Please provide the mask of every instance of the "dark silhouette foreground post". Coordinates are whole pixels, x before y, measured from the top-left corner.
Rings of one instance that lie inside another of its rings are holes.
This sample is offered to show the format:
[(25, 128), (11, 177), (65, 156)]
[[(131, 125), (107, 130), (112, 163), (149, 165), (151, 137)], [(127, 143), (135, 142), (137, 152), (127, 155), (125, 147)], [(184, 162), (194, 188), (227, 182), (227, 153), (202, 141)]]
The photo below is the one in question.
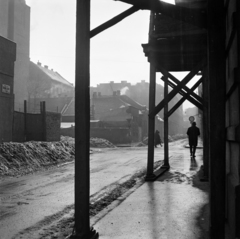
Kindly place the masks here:
[(89, 239), (98, 238), (98, 234), (94, 230), (90, 228), (89, 202), (90, 190), (90, 167), (89, 163), (90, 159), (89, 152), (90, 126), (90, 99), (89, 95), (90, 77), (90, 4), (90, 0), (78, 0), (77, 3), (76, 36), (76, 49), (75, 96), (75, 223), (74, 232), (70, 238)]
[[(169, 150), (168, 135), (168, 131), (169, 125), (168, 118), (167, 113), (168, 115), (168, 102), (166, 102), (164, 106), (164, 163), (163, 167), (170, 168), (169, 161)], [(168, 78), (165, 76), (163, 76), (164, 84), (164, 98), (167, 98), (168, 92)]]

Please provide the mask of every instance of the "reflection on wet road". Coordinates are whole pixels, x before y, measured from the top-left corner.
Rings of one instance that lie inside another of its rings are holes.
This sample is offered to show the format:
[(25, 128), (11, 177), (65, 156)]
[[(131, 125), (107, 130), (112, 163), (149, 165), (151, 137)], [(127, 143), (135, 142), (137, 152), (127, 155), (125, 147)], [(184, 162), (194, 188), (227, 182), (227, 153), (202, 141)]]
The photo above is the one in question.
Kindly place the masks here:
[(197, 163), (196, 158), (191, 158), (190, 165), (190, 166), (189, 170), (192, 171), (196, 171), (197, 170), (199, 166), (198, 165), (198, 161)]
[(200, 168), (202, 164), (202, 150), (198, 150), (196, 157), (191, 159), (189, 155), (189, 149), (174, 147), (177, 145), (171, 145), (170, 150), (171, 157), (169, 161), (171, 166), (170, 170), (153, 182), (149, 182), (145, 183), (125, 199), (119, 206), (115, 208), (93, 225), (95, 230), (99, 232), (100, 238), (105, 239), (114, 238), (129, 239), (127, 238), (136, 239), (140, 238), (159, 239), (170, 239), (174, 238), (183, 239), (193, 239), (202, 238), (207, 239), (209, 225), (207, 221), (209, 217), (205, 212), (203, 215), (203, 210), (208, 203), (208, 184), (199, 182), (199, 175), (197, 172)]
[[(18, 234), (17, 238), (21, 238), (19, 233), (24, 231), (27, 228), (32, 228), (36, 231), (42, 226), (50, 224), (61, 217), (70, 210), (74, 202), (74, 164), (70, 163), (51, 170), (21, 177), (8, 179), (4, 181), (0, 182), (0, 231), (1, 239), (7, 239), (14, 238), (14, 235)], [(127, 180), (137, 171), (146, 167), (147, 161), (147, 147), (139, 148), (123, 148), (117, 149), (101, 150), (97, 153), (91, 154), (90, 167), (91, 172), (90, 179), (90, 194), (92, 195), (102, 190), (106, 190), (107, 186), (122, 183)], [(189, 156), (188, 149), (183, 147), (186, 142), (182, 141), (178, 143), (174, 142), (170, 144), (170, 160), (171, 170), (188, 177), (192, 170), (198, 170), (201, 163), (202, 150), (197, 151), (196, 162), (191, 162)], [(155, 151), (155, 161), (163, 160), (163, 148), (157, 148)]]
[[(70, 163), (54, 169), (41, 172), (31, 175), (8, 179), (0, 183), (0, 229), (1, 239), (8, 239), (13, 238), (13, 236), (27, 228), (39, 227), (50, 224), (54, 220), (56, 220), (65, 213), (70, 210), (74, 202), (74, 164)], [(117, 149), (101, 150), (97, 153), (91, 154), (90, 164), (91, 174), (91, 184), (90, 191), (91, 195), (95, 194), (110, 185), (121, 183), (127, 180), (137, 171), (146, 166), (147, 148), (127, 149)], [(155, 158), (162, 158), (162, 152)]]

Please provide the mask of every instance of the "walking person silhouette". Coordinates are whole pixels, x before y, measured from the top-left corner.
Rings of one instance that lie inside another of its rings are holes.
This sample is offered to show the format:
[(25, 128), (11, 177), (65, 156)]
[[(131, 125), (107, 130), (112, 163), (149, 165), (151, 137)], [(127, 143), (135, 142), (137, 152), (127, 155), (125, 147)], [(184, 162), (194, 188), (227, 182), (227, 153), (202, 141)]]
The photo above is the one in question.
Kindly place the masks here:
[(188, 128), (187, 133), (189, 141), (190, 151), (190, 155), (191, 157), (195, 157), (196, 148), (198, 144), (198, 136), (200, 135), (200, 131), (198, 127), (196, 126), (196, 122), (192, 122), (192, 126)]
[(159, 132), (160, 133), (158, 130), (156, 130), (154, 136), (154, 144), (157, 149), (157, 145), (161, 144), (160, 145), (162, 148), (162, 142), (160, 136)]

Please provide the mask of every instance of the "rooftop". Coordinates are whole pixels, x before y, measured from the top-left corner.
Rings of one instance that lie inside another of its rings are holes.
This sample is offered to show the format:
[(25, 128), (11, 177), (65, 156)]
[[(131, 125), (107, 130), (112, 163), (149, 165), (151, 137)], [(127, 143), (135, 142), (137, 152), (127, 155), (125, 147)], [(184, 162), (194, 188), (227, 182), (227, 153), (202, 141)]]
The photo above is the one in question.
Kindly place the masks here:
[(64, 78), (57, 72), (52, 69), (49, 69), (47, 65), (44, 65), (44, 66), (39, 62), (36, 64), (39, 69), (40, 69), (51, 78), (51, 79), (63, 84), (70, 86), (74, 87), (73, 86), (73, 84), (68, 81)]

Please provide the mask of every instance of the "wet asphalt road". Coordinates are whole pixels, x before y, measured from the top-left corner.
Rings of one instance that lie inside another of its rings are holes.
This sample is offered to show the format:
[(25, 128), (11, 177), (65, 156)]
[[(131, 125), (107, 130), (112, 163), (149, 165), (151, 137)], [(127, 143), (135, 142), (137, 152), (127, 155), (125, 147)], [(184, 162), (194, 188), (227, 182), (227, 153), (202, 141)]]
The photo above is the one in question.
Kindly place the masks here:
[[(55, 219), (55, 216), (51, 217), (53, 215), (60, 215), (64, 213), (67, 206), (73, 205), (74, 201), (74, 164), (70, 163), (58, 167), (58, 168), (16, 178), (6, 179), (0, 183), (0, 238), (5, 239), (16, 238), (28, 228), (32, 228), (36, 227), (36, 230)], [(139, 148), (125, 148), (96, 150), (91, 156), (90, 167), (91, 171), (90, 188), (90, 194), (92, 195), (102, 190), (105, 190), (107, 186), (121, 183), (127, 180), (137, 171), (146, 167), (147, 163), (147, 147)], [(170, 163), (172, 164), (175, 169), (187, 174), (191, 174), (197, 170), (201, 164), (201, 157), (197, 156), (197, 160), (195, 164), (191, 166), (189, 159), (183, 159), (182, 154), (188, 154), (188, 149), (182, 148), (186, 141), (178, 141), (170, 144)], [(163, 147), (155, 149), (155, 161), (163, 160)], [(202, 150), (198, 150), (198, 154), (202, 154)], [(175, 162), (171, 162), (172, 158)]]

